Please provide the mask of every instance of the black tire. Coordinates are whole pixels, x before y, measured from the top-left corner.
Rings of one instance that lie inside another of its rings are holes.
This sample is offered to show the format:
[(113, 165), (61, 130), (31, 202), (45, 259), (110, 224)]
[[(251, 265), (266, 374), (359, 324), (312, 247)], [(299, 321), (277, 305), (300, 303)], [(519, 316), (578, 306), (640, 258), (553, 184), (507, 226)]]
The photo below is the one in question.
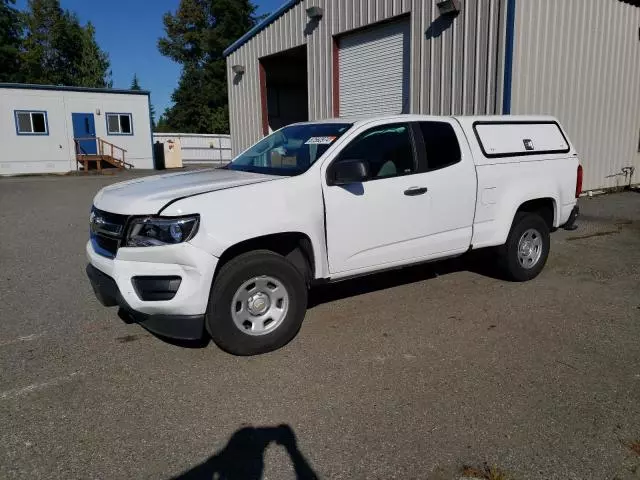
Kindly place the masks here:
[[(548, 225), (541, 216), (535, 213), (523, 212), (518, 212), (515, 217), (509, 234), (506, 243), (498, 249), (500, 264), (504, 273), (509, 280), (520, 282), (527, 281), (537, 277), (544, 267), (547, 260), (550, 248), (550, 234)], [(518, 245), (523, 234), (531, 229), (537, 232), (542, 243), (542, 246), (539, 258), (531, 267), (527, 268), (521, 264), (518, 255)]]
[[(280, 255), (267, 250), (258, 250), (239, 255), (226, 263), (220, 270), (214, 282), (210, 296), (206, 319), (206, 327), (214, 342), (221, 348), (231, 354), (244, 356), (261, 354), (281, 348), (294, 338), (301, 326), (307, 307), (307, 289), (304, 277), (295, 266)], [(243, 283), (253, 278), (267, 275), (278, 279), (287, 290), (289, 301), (287, 310), (283, 320), (273, 331), (257, 336), (244, 333), (234, 322), (231, 311), (234, 296)]]

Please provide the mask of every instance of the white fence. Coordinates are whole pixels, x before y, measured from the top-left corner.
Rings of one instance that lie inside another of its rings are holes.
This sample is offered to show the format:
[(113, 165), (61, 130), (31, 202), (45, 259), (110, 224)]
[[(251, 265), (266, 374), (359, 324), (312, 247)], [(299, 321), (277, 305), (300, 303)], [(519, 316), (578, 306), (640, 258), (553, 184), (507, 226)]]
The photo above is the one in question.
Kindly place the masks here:
[(153, 133), (153, 142), (159, 142), (164, 143), (170, 140), (180, 140), (183, 164), (187, 165), (192, 164), (200, 164), (223, 165), (227, 163), (232, 159), (231, 152), (231, 144), (230, 135), (214, 134), (165, 133)]

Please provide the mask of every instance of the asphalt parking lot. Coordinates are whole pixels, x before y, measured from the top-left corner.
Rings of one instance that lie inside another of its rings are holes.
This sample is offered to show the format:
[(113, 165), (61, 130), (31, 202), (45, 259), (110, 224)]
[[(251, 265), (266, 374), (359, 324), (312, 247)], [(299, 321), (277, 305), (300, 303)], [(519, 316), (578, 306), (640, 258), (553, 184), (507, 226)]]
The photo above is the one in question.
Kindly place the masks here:
[(578, 231), (554, 233), (550, 259), (540, 278), (522, 285), (495, 279), (490, 267), (477, 260), (437, 263), (313, 290), (312, 307), (297, 338), (280, 351), (252, 358), (232, 357), (211, 344), (203, 347), (171, 344), (119, 319), (116, 310), (99, 306), (85, 277), (85, 248), (91, 199), (98, 189), (127, 176), (107, 177), (25, 177), (0, 180), (0, 478), (94, 479), (308, 478), (418, 478), (436, 480), (459, 478), (462, 466), (496, 465), (514, 479), (640, 479), (640, 411), (640, 194), (629, 192), (581, 200), (583, 214)]

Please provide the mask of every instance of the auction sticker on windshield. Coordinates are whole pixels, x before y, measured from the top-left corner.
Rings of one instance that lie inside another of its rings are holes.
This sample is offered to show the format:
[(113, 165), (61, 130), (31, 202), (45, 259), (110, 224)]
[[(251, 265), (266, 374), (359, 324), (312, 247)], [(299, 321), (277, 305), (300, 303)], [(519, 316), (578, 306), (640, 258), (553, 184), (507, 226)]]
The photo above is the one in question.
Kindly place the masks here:
[(312, 137), (308, 139), (305, 143), (306, 144), (310, 144), (327, 145), (332, 143), (337, 137), (335, 136), (323, 136), (319, 137)]

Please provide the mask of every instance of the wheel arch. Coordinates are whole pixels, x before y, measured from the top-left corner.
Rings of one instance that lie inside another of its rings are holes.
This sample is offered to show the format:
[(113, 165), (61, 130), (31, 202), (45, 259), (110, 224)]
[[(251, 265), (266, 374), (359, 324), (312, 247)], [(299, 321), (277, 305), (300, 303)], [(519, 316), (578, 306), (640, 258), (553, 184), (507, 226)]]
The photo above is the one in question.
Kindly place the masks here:
[(214, 281), (222, 267), (230, 260), (244, 253), (257, 250), (268, 250), (281, 255), (288, 259), (303, 275), (308, 282), (315, 278), (316, 267), (313, 246), (310, 237), (304, 233), (292, 231), (264, 235), (255, 237), (241, 241), (226, 248), (219, 258), (214, 275)]
[(533, 279), (541, 272), (545, 265), (550, 251), (550, 230), (549, 225), (552, 221), (549, 200), (535, 199), (534, 201), (524, 202), (516, 211), (511, 229), (505, 243), (497, 249), (498, 255), (498, 261), (507, 279), (519, 282)]
[(544, 197), (540, 198), (537, 198), (525, 201), (520, 204), (514, 213), (513, 218), (519, 212), (537, 213), (541, 216), (549, 228), (550, 232), (555, 227), (558, 220), (557, 203), (555, 199), (551, 197)]
[(501, 246), (505, 242), (513, 226), (516, 216), (520, 212), (539, 213), (552, 232), (558, 219), (557, 206), (557, 200), (552, 196), (544, 195), (533, 197), (524, 197), (513, 203), (511, 209), (504, 214), (508, 215), (501, 223), (501, 230), (498, 238), (496, 244)]

